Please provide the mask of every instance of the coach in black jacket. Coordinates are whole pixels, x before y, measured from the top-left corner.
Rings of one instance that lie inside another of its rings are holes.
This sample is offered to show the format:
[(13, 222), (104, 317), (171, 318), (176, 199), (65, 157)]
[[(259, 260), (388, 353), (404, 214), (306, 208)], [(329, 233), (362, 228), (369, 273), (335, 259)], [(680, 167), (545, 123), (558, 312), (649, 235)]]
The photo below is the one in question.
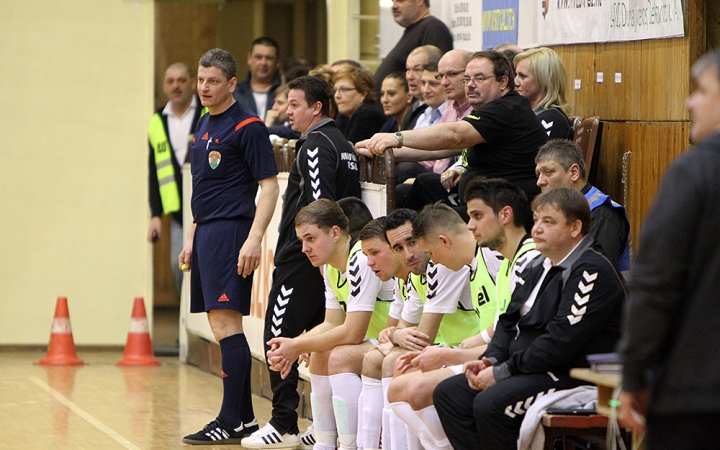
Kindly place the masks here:
[[(316, 77), (304, 76), (289, 82), (288, 113), (293, 129), (303, 133), (297, 144), (296, 158), (288, 176), (287, 188), (283, 196), (283, 205), (274, 260), (275, 268), (265, 316), (264, 341), (279, 337), (293, 338), (323, 322), (325, 315), (325, 288), (322, 275), (302, 251), (302, 244), (295, 232), (295, 217), (300, 209), (318, 199), (323, 198), (335, 201), (347, 197), (361, 197), (357, 156), (353, 149), (329, 116), (331, 85)], [(297, 410), (299, 403), (297, 361), (285, 379), (280, 376), (280, 372), (269, 371), (272, 393), (272, 417), (266, 426), (242, 441), (242, 447), (249, 449), (296, 447), (300, 443)], [(270, 350), (266, 343), (265, 350)]]
[(455, 450), (470, 449), (515, 449), (519, 431), (525, 412), (537, 398), (554, 391), (573, 388), (583, 383), (568, 376), (572, 367), (587, 367), (586, 354), (611, 352), (619, 336), (622, 305), (625, 295), (622, 283), (609, 261), (591, 248), (589, 205), (581, 193), (568, 188), (556, 188), (543, 193), (533, 201), (535, 222), (532, 232), (537, 248), (545, 258), (539, 258), (521, 274), (523, 282), (516, 287), (506, 313), (500, 316), (494, 337), (479, 360), (465, 363), (464, 373), (442, 382), (434, 392), (434, 401), (444, 429)]

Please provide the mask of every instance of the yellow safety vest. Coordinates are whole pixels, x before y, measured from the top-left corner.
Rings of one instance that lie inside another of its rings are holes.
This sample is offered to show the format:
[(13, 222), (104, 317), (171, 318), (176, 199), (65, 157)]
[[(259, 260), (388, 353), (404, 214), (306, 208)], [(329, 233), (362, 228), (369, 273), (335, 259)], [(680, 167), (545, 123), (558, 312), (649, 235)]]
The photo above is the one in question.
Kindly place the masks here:
[[(155, 113), (151, 119), (148, 128), (148, 134), (150, 143), (153, 149), (156, 168), (156, 172), (163, 209), (164, 214), (170, 214), (180, 211), (181, 207), (181, 202), (179, 188), (177, 185), (173, 163), (172, 164), (173, 153), (160, 113)], [(208, 112), (207, 108), (203, 107), (200, 113), (200, 118)], [(189, 142), (194, 138), (193, 134), (190, 134), (188, 138)]]

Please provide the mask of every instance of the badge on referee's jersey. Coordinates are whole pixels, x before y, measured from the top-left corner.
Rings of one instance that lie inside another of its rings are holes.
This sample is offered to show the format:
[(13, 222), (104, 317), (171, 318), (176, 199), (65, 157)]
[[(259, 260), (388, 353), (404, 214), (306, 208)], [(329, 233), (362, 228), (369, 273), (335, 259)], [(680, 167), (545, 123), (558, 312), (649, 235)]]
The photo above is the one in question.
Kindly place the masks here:
[(217, 151), (211, 151), (208, 156), (208, 158), (209, 164), (212, 169), (216, 169), (218, 166), (221, 160), (221, 154)]

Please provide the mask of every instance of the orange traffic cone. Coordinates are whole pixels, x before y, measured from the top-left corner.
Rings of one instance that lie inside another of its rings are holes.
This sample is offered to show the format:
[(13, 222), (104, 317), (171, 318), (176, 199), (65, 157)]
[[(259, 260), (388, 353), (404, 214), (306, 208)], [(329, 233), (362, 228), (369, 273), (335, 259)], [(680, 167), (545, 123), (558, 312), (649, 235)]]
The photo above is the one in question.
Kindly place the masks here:
[(116, 364), (120, 366), (156, 366), (161, 364), (154, 358), (149, 331), (149, 329), (143, 297), (136, 297), (134, 303), (128, 336), (123, 358)]
[(85, 363), (77, 357), (73, 339), (70, 321), (67, 301), (66, 297), (57, 297), (55, 313), (51, 331), (51, 336), (48, 351), (46, 357), (40, 360), (37, 364), (42, 365), (83, 365)]

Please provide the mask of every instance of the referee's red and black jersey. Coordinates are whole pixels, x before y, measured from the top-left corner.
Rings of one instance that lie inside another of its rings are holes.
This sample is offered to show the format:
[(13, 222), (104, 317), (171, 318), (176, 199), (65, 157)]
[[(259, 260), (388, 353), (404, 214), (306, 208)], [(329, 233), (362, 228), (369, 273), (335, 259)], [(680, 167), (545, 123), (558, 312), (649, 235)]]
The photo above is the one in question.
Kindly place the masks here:
[(221, 114), (215, 115), (206, 114), (199, 121), (191, 149), (191, 166), (193, 189), (191, 204), (194, 221), (200, 223), (221, 219), (247, 218), (252, 219), (255, 213), (255, 202), (258, 186), (258, 181), (275, 175), (278, 173), (267, 129), (263, 122), (248, 109), (236, 102)]

